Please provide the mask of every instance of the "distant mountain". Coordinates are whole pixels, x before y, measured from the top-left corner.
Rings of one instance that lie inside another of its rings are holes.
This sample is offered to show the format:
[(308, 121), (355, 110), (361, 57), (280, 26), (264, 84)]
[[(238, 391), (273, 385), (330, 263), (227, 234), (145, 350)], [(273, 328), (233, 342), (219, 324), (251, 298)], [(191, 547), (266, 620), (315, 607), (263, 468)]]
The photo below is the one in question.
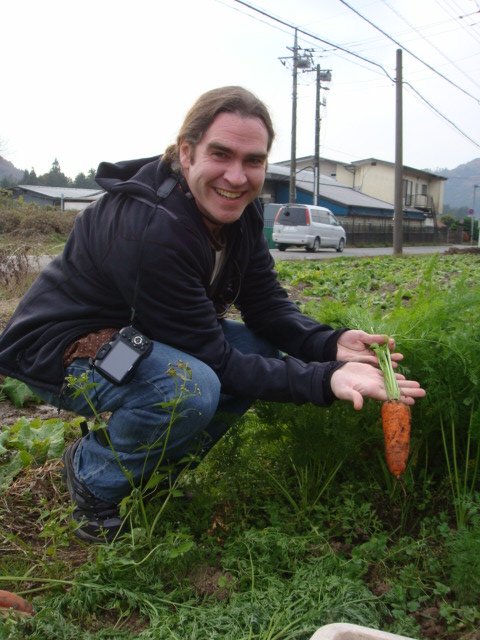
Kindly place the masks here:
[(18, 182), (24, 176), (24, 171), (18, 169), (9, 161), (0, 156), (0, 182), (5, 178), (11, 181)]
[[(435, 170), (434, 173), (448, 178), (445, 184), (444, 191), (444, 211), (447, 211), (448, 205), (453, 208), (465, 207), (470, 208), (473, 206), (473, 201), (474, 185), (480, 185), (480, 157), (465, 164), (460, 165), (452, 170), (442, 169)], [(476, 194), (476, 200), (475, 207), (477, 211), (480, 209), (480, 189)]]

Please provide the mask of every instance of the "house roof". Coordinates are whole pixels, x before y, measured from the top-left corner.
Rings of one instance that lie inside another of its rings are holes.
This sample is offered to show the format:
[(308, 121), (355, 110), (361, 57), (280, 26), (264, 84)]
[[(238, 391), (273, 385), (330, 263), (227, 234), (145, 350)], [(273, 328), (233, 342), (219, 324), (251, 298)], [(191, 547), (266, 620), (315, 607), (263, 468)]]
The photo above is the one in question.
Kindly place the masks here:
[[(320, 156), (320, 162), (329, 162), (338, 164), (343, 165), (347, 165), (350, 163), (340, 161), (325, 157), (326, 156)], [(313, 163), (314, 159), (314, 155), (309, 155), (296, 158), (296, 162), (299, 163), (307, 161)], [(286, 166), (290, 166), (291, 162), (291, 159), (284, 160), (278, 161), (273, 164), (277, 165)]]
[(101, 189), (88, 189), (65, 187), (55, 187), (31, 185), (18, 185), (18, 188), (26, 192), (49, 198), (56, 200), (88, 201), (96, 199), (105, 192)]
[[(392, 162), (382, 160), (375, 158), (369, 158), (365, 159), (351, 162), (350, 164), (354, 166), (360, 166), (366, 164), (379, 164), (394, 167), (396, 165)], [(447, 180), (447, 178), (445, 177), (426, 170), (414, 168), (403, 164), (403, 169), (408, 171), (410, 173), (418, 175), (427, 175), (431, 176), (440, 180)]]
[[(394, 211), (393, 204), (367, 195), (339, 182), (334, 178), (324, 175), (320, 175), (320, 193), (323, 197), (346, 206), (351, 206), (389, 210)], [(306, 169), (298, 172), (296, 178), (296, 187), (313, 193), (314, 179), (313, 171)], [(288, 180), (290, 175), (289, 168), (279, 165), (269, 163), (267, 173), (267, 179)], [(405, 206), (404, 210), (412, 212), (419, 213), (417, 209)]]
[[(371, 163), (386, 165), (391, 167), (395, 167), (395, 163), (378, 159), (373, 157), (350, 162), (345, 162), (327, 158), (321, 157), (320, 161), (336, 163), (337, 164), (346, 167), (351, 167), (360, 166), (366, 164), (373, 164)], [(430, 171), (416, 168), (405, 165), (402, 167), (409, 172), (418, 175), (428, 175), (436, 178), (440, 180), (447, 180), (447, 178), (438, 174), (436, 174)], [(298, 157), (296, 162), (310, 161), (314, 161), (314, 155)], [(276, 166), (290, 166), (290, 159), (275, 163)]]

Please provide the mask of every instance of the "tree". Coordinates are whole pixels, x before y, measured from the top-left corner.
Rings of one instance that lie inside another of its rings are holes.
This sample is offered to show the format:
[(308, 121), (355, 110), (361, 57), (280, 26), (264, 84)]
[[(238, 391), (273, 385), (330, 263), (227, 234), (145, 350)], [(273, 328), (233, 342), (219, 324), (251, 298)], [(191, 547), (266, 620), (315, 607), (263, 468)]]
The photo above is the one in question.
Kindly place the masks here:
[(93, 168), (89, 170), (87, 175), (82, 172), (77, 175), (72, 185), (78, 188), (97, 189), (99, 188), (97, 183), (95, 181), (95, 176), (96, 172)]
[(33, 167), (31, 171), (25, 170), (21, 182), (21, 184), (30, 185), (39, 185), (38, 178), (34, 169)]
[(88, 171), (88, 172), (87, 176), (89, 181), (90, 187), (91, 188), (98, 188), (99, 186), (95, 179), (96, 173), (96, 169), (92, 168)]
[(72, 182), (61, 170), (59, 162), (57, 158), (55, 158), (52, 164), (51, 168), (49, 172), (39, 177), (39, 184), (44, 186), (61, 187), (66, 187), (71, 186)]
[(73, 182), (73, 186), (79, 188), (88, 188), (88, 180), (86, 175), (82, 172), (80, 172), (75, 178)]
[(449, 214), (446, 214), (441, 216), (441, 222), (453, 230), (457, 228), (459, 221), (458, 219), (457, 219), (453, 216)]

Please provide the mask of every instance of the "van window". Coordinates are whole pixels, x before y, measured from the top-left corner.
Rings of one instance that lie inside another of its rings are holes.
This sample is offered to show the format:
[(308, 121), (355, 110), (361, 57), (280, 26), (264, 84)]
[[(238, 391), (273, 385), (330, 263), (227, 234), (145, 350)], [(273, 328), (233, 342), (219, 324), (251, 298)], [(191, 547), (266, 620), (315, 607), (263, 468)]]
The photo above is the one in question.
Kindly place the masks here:
[(307, 224), (306, 219), (307, 221), (306, 211), (305, 207), (289, 206), (291, 207), (284, 207), (279, 211), (277, 216), (276, 223), (285, 225), (298, 226), (304, 226)]
[(324, 224), (330, 224), (329, 215), (327, 211), (320, 211), (320, 222)]

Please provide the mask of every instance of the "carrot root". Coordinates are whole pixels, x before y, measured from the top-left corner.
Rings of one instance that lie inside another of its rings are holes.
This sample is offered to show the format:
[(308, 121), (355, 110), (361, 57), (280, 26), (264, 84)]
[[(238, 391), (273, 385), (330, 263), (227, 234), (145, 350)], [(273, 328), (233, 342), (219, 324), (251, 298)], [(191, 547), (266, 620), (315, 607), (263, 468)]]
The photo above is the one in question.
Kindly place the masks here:
[(409, 453), (410, 435), (410, 410), (409, 406), (399, 401), (390, 400), (383, 403), (381, 411), (384, 436), (385, 450), (385, 454), (388, 470), (398, 479), (403, 474), (406, 468)]
[(0, 590), (0, 613), (8, 611), (9, 612), (14, 612), (23, 615), (32, 615), (34, 611), (32, 604), (16, 594), (8, 591)]

